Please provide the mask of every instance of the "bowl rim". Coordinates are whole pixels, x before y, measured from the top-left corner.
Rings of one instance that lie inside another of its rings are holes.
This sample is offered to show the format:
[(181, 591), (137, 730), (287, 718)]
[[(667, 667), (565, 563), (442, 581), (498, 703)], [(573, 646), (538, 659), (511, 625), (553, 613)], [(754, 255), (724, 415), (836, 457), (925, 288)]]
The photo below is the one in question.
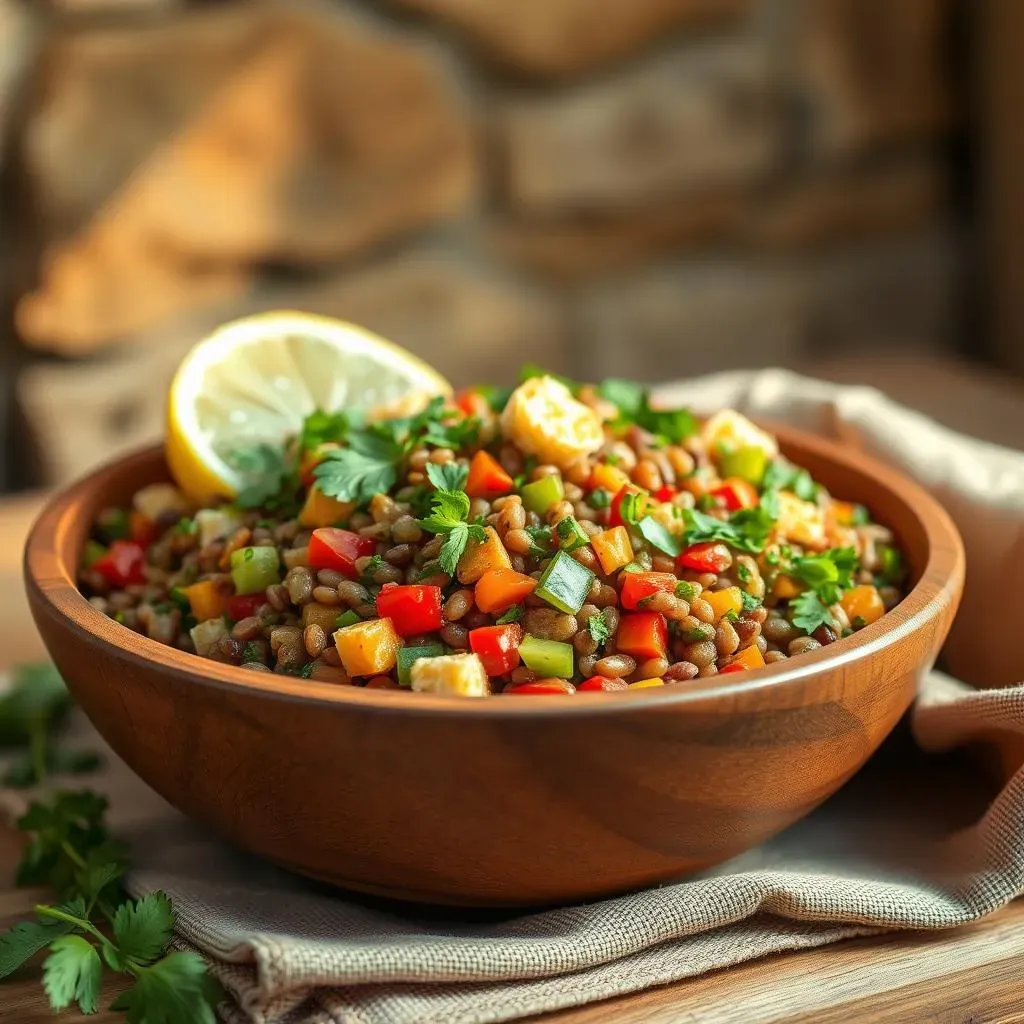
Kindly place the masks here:
[(949, 604), (958, 601), (965, 575), (964, 549), (958, 531), (945, 509), (919, 484), (867, 454), (791, 426), (763, 421), (785, 448), (793, 445), (869, 478), (895, 496), (918, 521), (928, 543), (927, 559), (916, 584), (898, 605), (875, 622), (829, 646), (725, 681), (718, 675), (680, 685), (634, 692), (575, 693), (570, 700), (473, 700), (462, 697), (412, 693), (406, 690), (371, 690), (248, 670), (203, 659), (135, 633), (96, 609), (77, 588), (74, 568), (64, 558), (85, 498), (121, 476), (163, 457), (163, 445), (148, 445), (106, 463), (54, 494), (38, 515), (26, 540), (23, 564), (25, 582), (34, 614), (62, 620), (83, 639), (118, 652), (119, 657), (142, 665), (155, 664), (193, 685), (333, 708), (342, 705), (373, 713), (403, 714), (411, 710), (427, 715), (487, 717), (573, 717), (633, 712), (692, 703), (796, 685), (825, 669), (834, 670), (887, 650), (934, 619)]

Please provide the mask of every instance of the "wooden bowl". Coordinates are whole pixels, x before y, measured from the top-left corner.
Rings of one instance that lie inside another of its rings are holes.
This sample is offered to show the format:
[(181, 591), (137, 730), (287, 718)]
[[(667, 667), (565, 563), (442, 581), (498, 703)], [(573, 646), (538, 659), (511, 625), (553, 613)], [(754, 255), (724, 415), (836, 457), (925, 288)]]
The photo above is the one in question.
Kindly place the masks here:
[(347, 888), (403, 899), (462, 905), (538, 905), (584, 900), (658, 883), (725, 860), (759, 843), (808, 813), (856, 772), (909, 707), (919, 676), (932, 666), (958, 604), (964, 577), (963, 547), (951, 520), (927, 493), (895, 472), (854, 452), (795, 431), (778, 428), (783, 450), (839, 496), (863, 502), (899, 536), (916, 584), (900, 606), (863, 630), (820, 651), (760, 671), (641, 691), (543, 698), (471, 700), (337, 686), (249, 671), (200, 659), (137, 635), (94, 609), (76, 588), (76, 566), (91, 524), (101, 507), (128, 502), (134, 489), (167, 476), (160, 450), (145, 450), (100, 469), (51, 500), (26, 543), (25, 574), (32, 611), (47, 647), (79, 704), (115, 751), (152, 787), (179, 809), (239, 846), (290, 869)]

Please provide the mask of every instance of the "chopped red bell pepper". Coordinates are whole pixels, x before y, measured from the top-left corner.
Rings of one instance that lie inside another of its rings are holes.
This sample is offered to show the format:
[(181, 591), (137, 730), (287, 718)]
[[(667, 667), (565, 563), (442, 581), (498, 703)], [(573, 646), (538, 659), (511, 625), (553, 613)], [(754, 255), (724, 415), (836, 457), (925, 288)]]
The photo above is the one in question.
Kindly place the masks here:
[(724, 544), (713, 542), (705, 542), (688, 546), (678, 557), (678, 564), (682, 567), (702, 572), (719, 573), (724, 571), (732, 562), (732, 557), (728, 549)]
[(610, 527), (622, 526), (626, 524), (622, 514), (621, 508), (623, 501), (627, 494), (645, 494), (644, 490), (631, 483), (622, 486), (612, 499), (609, 508), (609, 523)]
[(159, 525), (153, 520), (137, 511), (133, 510), (129, 514), (129, 530), (131, 539), (145, 549), (149, 547), (157, 538), (160, 533)]
[(308, 550), (309, 566), (315, 569), (331, 569), (342, 573), (350, 578), (356, 578), (360, 575), (354, 563), (359, 558), (373, 555), (376, 550), (376, 542), (371, 539), (341, 528), (323, 527), (313, 531)]
[(749, 669), (745, 665), (734, 663), (730, 663), (718, 670), (720, 674), (748, 671)]
[(641, 601), (659, 592), (673, 594), (679, 582), (677, 577), (669, 573), (645, 572), (624, 572), (622, 576), (623, 584), (620, 593), (620, 603), (623, 608), (630, 610), (639, 610)]
[(723, 484), (709, 492), (713, 497), (721, 499), (725, 506), (730, 511), (752, 508), (758, 505), (760, 499), (756, 488), (749, 482), (737, 477), (733, 477), (723, 482)]
[(676, 488), (666, 485), (665, 485), (654, 492), (654, 497), (661, 502), (668, 502), (672, 500), (678, 492)]
[(520, 664), (519, 646), (523, 637), (523, 629), (518, 623), (481, 627), (471, 630), (468, 637), (471, 649), (481, 660), (489, 676), (499, 676), (507, 674)]
[(667, 622), (664, 615), (654, 612), (633, 612), (622, 616), (616, 636), (616, 643), (619, 651), (644, 660), (666, 656), (668, 645), (668, 637)]
[(480, 417), (486, 415), (490, 407), (486, 397), (476, 390), (471, 388), (457, 393), (454, 399), (454, 405), (468, 417)]
[(377, 596), (377, 610), (380, 618), (390, 618), (398, 634), (403, 637), (418, 635), (438, 630), (443, 626), (442, 609), (442, 592), (440, 586), (426, 585), (406, 585), (386, 584)]
[(470, 498), (490, 498), (505, 495), (514, 489), (514, 480), (491, 455), (482, 449), (474, 455), (470, 463), (465, 491)]
[(246, 595), (233, 595), (226, 600), (226, 610), (229, 617), (236, 622), (246, 618), (254, 616), (258, 608), (267, 602), (265, 591)]
[(145, 583), (144, 567), (146, 562), (145, 552), (142, 546), (135, 541), (117, 539), (111, 543), (106, 553), (94, 562), (90, 568), (102, 574), (112, 586), (121, 588), (133, 584)]
[(606, 692), (624, 690), (628, 689), (628, 684), (624, 679), (614, 678), (608, 678), (601, 676), (594, 676), (578, 684), (577, 689), (578, 692)]
[(505, 694), (537, 695), (550, 694), (571, 694), (576, 692), (576, 688), (567, 680), (555, 678), (544, 678), (510, 687), (502, 691)]

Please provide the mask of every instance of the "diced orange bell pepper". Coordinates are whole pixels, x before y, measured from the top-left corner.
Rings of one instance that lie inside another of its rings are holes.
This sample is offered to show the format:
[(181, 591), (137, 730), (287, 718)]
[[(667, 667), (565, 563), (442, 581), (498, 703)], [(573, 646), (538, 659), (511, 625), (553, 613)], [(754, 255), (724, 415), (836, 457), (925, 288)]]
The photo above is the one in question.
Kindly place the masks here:
[(643, 660), (664, 657), (667, 650), (668, 635), (666, 618), (658, 612), (635, 612), (622, 615), (616, 637), (616, 643), (619, 651)]
[(345, 671), (351, 676), (364, 676), (388, 673), (396, 666), (397, 652), (402, 645), (402, 641), (389, 617), (368, 620), (338, 629), (334, 634), (335, 643)]
[(853, 625), (857, 619), (863, 620), (863, 624), (869, 624), (875, 621), (884, 614), (885, 610), (884, 604), (877, 588), (870, 584), (855, 586), (844, 594), (839, 602)]
[(620, 525), (596, 534), (590, 538), (590, 542), (599, 560), (603, 571), (606, 575), (616, 571), (629, 563), (633, 558), (633, 552), (627, 531), (624, 526)]
[(738, 615), (743, 609), (742, 593), (739, 587), (733, 586), (717, 591), (705, 591), (700, 595), (713, 609), (716, 621), (720, 620), (731, 611)]
[(491, 569), (484, 573), (477, 582), (474, 592), (474, 600), (478, 609), (487, 614), (500, 614), (513, 605), (519, 603), (535, 589), (537, 582), (533, 577), (507, 569)]
[(590, 489), (602, 489), (615, 496), (621, 490), (630, 483), (629, 475), (615, 466), (605, 463), (598, 463), (593, 469), (589, 483)]
[(314, 486), (309, 489), (303, 507), (298, 516), (300, 524), (308, 528), (317, 528), (333, 526), (346, 521), (354, 511), (356, 506), (351, 502), (343, 502), (328, 496), (321, 491), (319, 487)]
[(508, 494), (514, 489), (514, 480), (491, 455), (481, 449), (473, 457), (470, 464), (465, 489), (466, 494), (472, 498), (492, 498)]
[(665, 685), (664, 680), (659, 677), (653, 677), (636, 681), (628, 684), (628, 687), (632, 689), (643, 688), (651, 688)]
[(512, 569), (510, 557), (496, 531), (491, 527), (486, 527), (486, 540), (482, 542), (470, 540), (458, 563), (457, 572), (459, 582), (465, 585), (477, 582), (487, 571), (495, 569)]
[(722, 499), (727, 509), (731, 511), (753, 508), (759, 504), (760, 499), (757, 490), (750, 482), (738, 477), (731, 477), (710, 492), (712, 496)]
[(764, 667), (766, 663), (756, 643), (738, 653), (731, 662), (720, 670), (722, 673), (749, 670)]
[(225, 595), (214, 581), (204, 580), (182, 589), (189, 602), (192, 613), (199, 622), (221, 617), (224, 613), (226, 608), (226, 599)]
[(772, 592), (774, 596), (780, 599), (791, 599), (799, 595), (802, 591), (801, 586), (790, 576), (781, 572), (775, 578), (772, 585)]

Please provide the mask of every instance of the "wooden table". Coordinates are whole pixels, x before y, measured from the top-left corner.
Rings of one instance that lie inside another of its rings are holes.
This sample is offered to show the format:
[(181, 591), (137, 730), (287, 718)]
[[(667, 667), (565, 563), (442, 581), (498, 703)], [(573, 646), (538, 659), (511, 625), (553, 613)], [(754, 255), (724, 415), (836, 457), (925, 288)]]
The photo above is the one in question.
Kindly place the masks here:
[[(531, 1024), (844, 1024), (849, 1021), (900, 1024), (1024, 1024), (1024, 901), (1018, 901), (982, 922), (942, 933), (903, 933), (877, 938), (852, 940), (816, 950), (775, 955), (630, 997), (615, 999), (577, 1009), (531, 1018)], [(0, 505), (0, 593), (7, 593), (0, 636), (4, 664), (40, 657), (43, 652), (23, 600), (20, 579), (21, 543), (39, 501), (31, 496)], [(42, 995), (39, 965), (26, 969), (0, 987), (0, 1020), (18, 1024), (51, 1024), (54, 1019)], [(28, 915), (35, 901), (48, 898), (44, 892), (13, 889), (11, 880), (19, 849), (18, 836), (0, 825), (0, 929)], [(952, 394), (962, 393), (963, 379), (952, 373), (943, 379)], [(90, 1019), (100, 1024), (124, 1021), (122, 1014), (101, 1013)], [(1021, 420), (996, 416), (1003, 430), (1018, 431)], [(927, 392), (933, 406), (943, 381), (930, 380)], [(994, 434), (980, 423), (971, 431), (981, 436)], [(982, 414), (985, 405), (975, 404), (973, 410)], [(110, 987), (104, 1006), (116, 990)]]

